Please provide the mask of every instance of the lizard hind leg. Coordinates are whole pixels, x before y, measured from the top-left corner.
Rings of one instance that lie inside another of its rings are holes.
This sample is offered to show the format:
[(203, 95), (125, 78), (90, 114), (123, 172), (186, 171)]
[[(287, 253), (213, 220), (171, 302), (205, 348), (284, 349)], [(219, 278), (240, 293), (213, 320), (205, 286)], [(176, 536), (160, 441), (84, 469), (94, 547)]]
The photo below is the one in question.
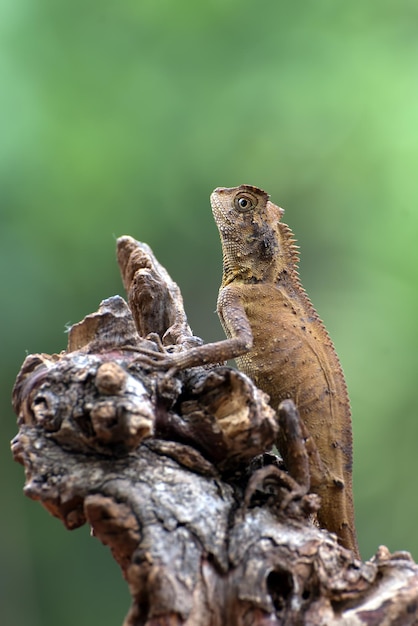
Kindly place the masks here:
[(320, 496), (321, 500), (320, 506), (314, 520), (321, 527), (336, 534), (341, 545), (353, 551), (356, 557), (360, 558), (354, 525), (347, 508), (347, 490), (343, 480), (329, 474), (323, 464), (315, 442), (292, 400), (285, 400), (278, 406), (279, 424), (280, 428), (277, 442), (277, 446), (289, 473), (299, 484), (304, 486), (306, 490), (315, 493)]
[(315, 443), (302, 419), (296, 406), (292, 400), (283, 400), (278, 407), (279, 423), (280, 428), (277, 441), (277, 447), (290, 474), (299, 482), (304, 481), (314, 492), (323, 482), (325, 472), (321, 459)]

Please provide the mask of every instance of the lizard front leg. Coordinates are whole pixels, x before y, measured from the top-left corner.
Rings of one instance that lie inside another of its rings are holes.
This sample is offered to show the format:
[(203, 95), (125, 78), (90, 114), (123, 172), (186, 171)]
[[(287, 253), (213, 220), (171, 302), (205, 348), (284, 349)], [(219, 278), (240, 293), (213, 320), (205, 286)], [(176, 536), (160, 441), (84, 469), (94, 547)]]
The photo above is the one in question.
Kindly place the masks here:
[(138, 363), (157, 369), (173, 371), (212, 364), (221, 363), (247, 353), (253, 345), (253, 337), (251, 327), (245, 312), (245, 307), (239, 295), (233, 291), (224, 299), (222, 310), (227, 310), (228, 328), (227, 339), (185, 349), (170, 353), (138, 349)]

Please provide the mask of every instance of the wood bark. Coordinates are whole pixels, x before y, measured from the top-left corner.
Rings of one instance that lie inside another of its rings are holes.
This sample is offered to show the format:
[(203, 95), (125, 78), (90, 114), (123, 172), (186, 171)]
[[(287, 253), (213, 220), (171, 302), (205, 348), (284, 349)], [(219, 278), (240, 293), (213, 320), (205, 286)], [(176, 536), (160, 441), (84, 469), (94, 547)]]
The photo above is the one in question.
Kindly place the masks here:
[[(25, 495), (38, 501), (70, 530), (88, 523), (96, 537), (109, 546), (128, 584), (133, 601), (123, 626), (185, 625), (190, 626), (292, 625), (387, 626), (418, 624), (418, 567), (407, 552), (391, 553), (383, 546), (370, 561), (363, 563), (338, 544), (335, 537), (315, 525), (315, 513), (320, 505), (317, 496), (309, 493), (308, 453), (296, 408), (291, 401), (283, 403), (277, 416), (268, 404), (268, 399), (246, 376), (222, 364), (168, 372), (158, 368), (159, 355), (186, 350), (201, 343), (188, 326), (179, 289), (146, 245), (124, 236), (118, 240), (118, 259), (129, 304), (117, 295), (102, 302), (98, 310), (70, 329), (67, 350), (58, 355), (38, 354), (27, 356), (16, 381), (12, 398), (20, 429), (12, 443), (13, 457), (25, 467)], [(280, 428), (287, 442), (286, 467), (270, 450)]]

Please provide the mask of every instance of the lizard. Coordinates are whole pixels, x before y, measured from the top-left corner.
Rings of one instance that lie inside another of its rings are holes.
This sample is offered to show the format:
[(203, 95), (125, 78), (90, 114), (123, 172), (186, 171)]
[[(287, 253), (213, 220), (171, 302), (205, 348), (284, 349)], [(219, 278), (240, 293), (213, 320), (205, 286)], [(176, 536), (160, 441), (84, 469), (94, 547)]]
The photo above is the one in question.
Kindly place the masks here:
[(238, 367), (269, 395), (271, 406), (277, 411), (281, 401), (287, 398), (294, 400), (308, 434), (313, 440), (320, 456), (320, 468), (313, 462), (310, 468), (311, 472), (312, 490), (321, 496), (321, 507), (318, 513), (318, 523), (337, 535), (341, 544), (359, 556), (355, 527), (352, 487), (352, 432), (350, 403), (344, 375), (336, 351), (327, 331), (300, 282), (298, 270), (299, 252), (291, 229), (281, 221), (284, 210), (271, 202), (267, 193), (253, 186), (243, 185), (235, 188), (217, 188), (211, 195), (212, 211), (220, 234), (223, 254), (223, 276), (219, 293), (217, 309), (222, 325), (229, 340), (241, 339), (242, 353), (235, 356)]
[[(359, 557), (355, 526), (352, 487), (352, 433), (350, 404), (344, 375), (336, 352), (328, 333), (301, 284), (298, 271), (299, 251), (291, 229), (281, 221), (284, 210), (271, 202), (267, 193), (251, 184), (232, 188), (216, 188), (211, 195), (211, 208), (221, 239), (223, 258), (223, 273), (216, 310), (228, 339), (191, 348), (162, 358), (160, 365), (177, 369), (235, 359), (239, 369), (249, 376), (259, 388), (269, 395), (271, 407), (277, 411), (281, 402), (289, 398), (294, 401), (299, 411), (307, 438), (312, 438), (318, 453), (310, 455), (311, 489), (321, 497), (321, 506), (317, 514), (319, 525), (336, 534), (341, 544)], [(277, 447), (285, 457), (279, 436)]]

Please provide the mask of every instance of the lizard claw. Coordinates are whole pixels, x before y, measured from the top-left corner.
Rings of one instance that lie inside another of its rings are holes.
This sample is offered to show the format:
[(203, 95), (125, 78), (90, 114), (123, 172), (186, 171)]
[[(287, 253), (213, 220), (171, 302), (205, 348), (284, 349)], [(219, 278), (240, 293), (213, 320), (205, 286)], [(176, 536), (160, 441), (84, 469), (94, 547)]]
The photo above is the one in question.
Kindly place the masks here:
[(167, 371), (167, 376), (173, 376), (178, 369), (184, 368), (184, 352), (168, 352), (164, 347), (162, 351), (158, 351), (140, 346), (140, 347), (135, 348), (136, 355), (134, 361), (134, 363), (144, 368), (161, 371)]
[(149, 368), (149, 369), (162, 371), (167, 370), (171, 371), (172, 368), (174, 374), (176, 367), (174, 363), (175, 359), (175, 355), (164, 353), (160, 353), (149, 350), (143, 351), (141, 350), (139, 354), (135, 358), (134, 362), (142, 367)]

